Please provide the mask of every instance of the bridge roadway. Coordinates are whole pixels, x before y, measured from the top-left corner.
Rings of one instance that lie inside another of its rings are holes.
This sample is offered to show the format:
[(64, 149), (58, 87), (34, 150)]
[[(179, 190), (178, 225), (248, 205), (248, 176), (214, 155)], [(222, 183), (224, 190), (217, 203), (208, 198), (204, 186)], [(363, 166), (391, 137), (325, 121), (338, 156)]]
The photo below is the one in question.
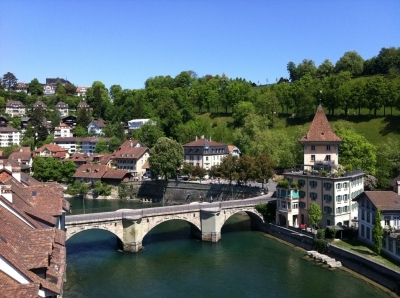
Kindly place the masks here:
[(272, 198), (265, 196), (249, 199), (210, 203), (196, 203), (181, 205), (163, 207), (139, 209), (123, 209), (112, 212), (96, 213), (91, 214), (71, 215), (66, 217), (66, 240), (79, 232), (91, 229), (101, 229), (109, 231), (117, 236), (120, 244), (124, 251), (137, 252), (142, 249), (142, 241), (146, 234), (154, 227), (166, 221), (173, 220), (183, 220), (189, 223), (191, 227), (192, 235), (204, 241), (218, 242), (221, 238), (221, 228), (228, 218), (238, 212), (245, 212), (250, 216), (252, 228), (263, 230), (264, 226), (264, 221), (262, 216), (255, 208), (256, 204), (267, 203)]

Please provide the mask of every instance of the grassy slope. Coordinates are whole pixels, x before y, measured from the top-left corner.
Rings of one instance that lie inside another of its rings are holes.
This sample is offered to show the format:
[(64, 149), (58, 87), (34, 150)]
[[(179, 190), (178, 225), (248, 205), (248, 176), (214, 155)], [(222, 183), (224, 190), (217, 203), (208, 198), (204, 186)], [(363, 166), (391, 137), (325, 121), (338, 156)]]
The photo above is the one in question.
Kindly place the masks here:
[[(326, 115), (331, 124), (341, 120), (345, 120), (351, 122), (356, 132), (366, 137), (367, 140), (376, 146), (383, 142), (389, 137), (400, 141), (400, 111), (393, 109), (393, 116), (392, 116), (389, 109), (386, 110), (386, 116), (383, 116), (383, 109), (377, 112), (377, 116), (369, 115), (369, 110), (361, 110), (361, 115), (350, 115), (346, 117), (342, 114), (341, 116), (342, 111), (336, 111), (337, 116)], [(308, 121), (302, 122), (297, 119), (290, 118), (290, 114), (278, 114), (275, 119), (275, 124), (273, 129), (283, 129), (291, 136), (295, 135), (298, 127), (302, 125), (308, 125), (311, 123), (312, 119)], [(206, 119), (211, 119), (211, 121), (219, 123), (232, 122), (233, 120), (230, 113), (226, 114), (218, 113), (205, 113), (198, 115), (199, 118)]]

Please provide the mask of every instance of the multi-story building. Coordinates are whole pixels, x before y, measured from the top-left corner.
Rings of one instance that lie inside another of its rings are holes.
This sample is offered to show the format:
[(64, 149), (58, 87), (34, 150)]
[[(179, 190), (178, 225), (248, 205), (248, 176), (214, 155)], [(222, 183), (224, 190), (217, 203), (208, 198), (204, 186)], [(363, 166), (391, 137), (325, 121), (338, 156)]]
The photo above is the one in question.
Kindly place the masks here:
[(88, 126), (88, 133), (91, 134), (101, 135), (103, 134), (103, 130), (106, 126), (106, 122), (102, 119), (95, 119), (91, 121)]
[(91, 87), (77, 87), (76, 90), (76, 95), (80, 97), (85, 97), (86, 95), (87, 90)]
[(79, 102), (77, 106), (77, 110), (82, 109), (86, 109), (86, 111), (90, 112), (92, 109), (91, 108), (86, 102), (82, 101), (80, 102)]
[(17, 92), (21, 92), (28, 93), (28, 87), (29, 87), (27, 83), (23, 82), (18, 82), (15, 87), (15, 91)]
[(51, 157), (57, 159), (64, 159), (69, 157), (69, 154), (65, 149), (60, 146), (56, 144), (46, 144), (39, 148), (34, 151), (34, 157), (38, 156), (43, 157)]
[(6, 147), (10, 146), (14, 144), (18, 145), (20, 144), (21, 132), (18, 130), (14, 128), (10, 127), (0, 127), (0, 147)]
[(58, 78), (58, 77), (56, 78), (46, 78), (46, 82), (43, 86), (44, 91), (44, 95), (49, 96), (53, 95), (56, 93), (57, 83), (59, 80), (64, 87), (67, 84), (71, 84), (69, 81), (62, 78)]
[(400, 261), (400, 180), (397, 183), (396, 191), (365, 191), (353, 200), (358, 203), (358, 239), (371, 246), (374, 246), (374, 238), (373, 231), (375, 223), (376, 213), (378, 209), (381, 211), (381, 221), (380, 223), (385, 232), (382, 241), (382, 251), (387, 254)]
[(203, 135), (199, 140), (196, 136), (196, 140), (189, 143), (183, 145), (184, 151), (184, 161), (193, 165), (194, 166), (199, 166), (207, 170), (210, 170), (212, 166), (219, 165), (224, 157), (229, 154), (228, 145), (224, 143), (220, 143), (205, 139)]
[(47, 110), (47, 105), (45, 104), (41, 101), (38, 101), (33, 104), (33, 109), (41, 109), (45, 111)]
[(328, 226), (353, 226), (358, 215), (358, 210), (357, 203), (351, 200), (363, 192), (364, 185), (363, 180), (364, 174), (360, 169), (352, 172), (345, 172), (342, 167), (338, 164), (339, 157), (338, 148), (342, 141), (332, 130), (321, 106), (319, 106), (309, 130), (305, 136), (300, 140), (304, 150), (304, 164), (295, 166), (297, 168), (283, 174), (284, 180), (278, 182), (277, 189), (277, 205), (276, 218), (277, 224), (296, 227), (302, 224), (309, 224), (308, 217), (308, 211), (311, 203), (315, 203), (319, 205), (323, 215), (319, 225), (320, 227), (324, 228)]
[(151, 120), (149, 119), (134, 119), (129, 121), (128, 122), (128, 126), (129, 130), (136, 130), (140, 129), (142, 125), (143, 125), (149, 121)]
[(55, 126), (54, 135), (55, 138), (66, 137), (72, 137), (72, 128), (66, 124), (64, 123), (62, 123), (56, 127)]
[[(98, 141), (102, 139), (102, 138), (94, 137), (79, 138), (77, 137), (62, 137), (58, 138), (55, 138), (55, 143), (64, 149), (70, 154), (72, 154), (76, 152), (80, 152), (89, 154), (93, 154), (94, 153), (94, 149)], [(103, 138), (106, 141), (110, 140), (107, 138)]]
[(127, 140), (114, 152), (112, 158), (113, 164), (117, 169), (129, 171), (133, 177), (141, 177), (146, 172), (146, 168), (143, 168), (149, 157), (149, 150), (146, 146), (142, 146), (140, 142), (132, 140)]
[(61, 101), (59, 102), (55, 105), (55, 108), (60, 112), (60, 116), (63, 117), (68, 116), (68, 104), (65, 103)]
[(20, 101), (8, 100), (6, 104), (6, 108), (5, 113), (12, 116), (21, 116), (25, 115), (26, 111), (25, 107)]

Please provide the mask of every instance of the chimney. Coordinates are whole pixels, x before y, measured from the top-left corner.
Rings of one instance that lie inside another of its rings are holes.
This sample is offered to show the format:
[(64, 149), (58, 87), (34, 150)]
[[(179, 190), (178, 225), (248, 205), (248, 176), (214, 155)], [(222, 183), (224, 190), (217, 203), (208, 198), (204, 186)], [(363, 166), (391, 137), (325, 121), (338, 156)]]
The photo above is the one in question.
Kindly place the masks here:
[(211, 136), (210, 136), (209, 140), (211, 143), (212, 139), (211, 141)]
[(397, 181), (396, 184), (396, 191), (399, 196), (400, 194), (400, 181)]
[(203, 136), (202, 134), (201, 139), (204, 139), (204, 135)]
[(198, 136), (196, 134), (195, 140), (197, 141), (198, 140)]

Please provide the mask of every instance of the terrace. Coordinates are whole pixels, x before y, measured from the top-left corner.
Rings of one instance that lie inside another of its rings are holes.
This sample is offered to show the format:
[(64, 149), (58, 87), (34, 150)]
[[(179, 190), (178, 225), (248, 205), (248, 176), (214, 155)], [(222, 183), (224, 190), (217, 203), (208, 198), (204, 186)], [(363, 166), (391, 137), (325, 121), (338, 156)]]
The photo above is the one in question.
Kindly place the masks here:
[(309, 165), (301, 164), (302, 165), (297, 165), (291, 170), (286, 170), (283, 174), (305, 175), (322, 177), (333, 178), (349, 177), (361, 174), (364, 172), (360, 169), (356, 170), (347, 172), (342, 168), (336, 165), (320, 164)]

